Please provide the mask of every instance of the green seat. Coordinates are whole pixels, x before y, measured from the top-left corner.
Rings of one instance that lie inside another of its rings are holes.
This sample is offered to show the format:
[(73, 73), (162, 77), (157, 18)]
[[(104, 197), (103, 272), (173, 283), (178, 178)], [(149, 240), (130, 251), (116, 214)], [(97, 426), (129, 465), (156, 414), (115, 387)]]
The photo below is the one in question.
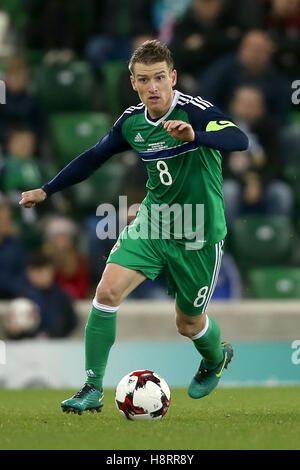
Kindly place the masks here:
[(252, 293), (255, 298), (264, 299), (262, 298), (271, 299), (291, 299), (300, 298), (300, 269), (296, 268), (275, 267), (271, 268), (254, 269), (249, 272), (249, 277)]
[(23, 29), (26, 25), (28, 21), (28, 14), (26, 6), (22, 0), (2, 0), (1, 5), (1, 9), (3, 9), (9, 16), (10, 20), (12, 23), (17, 29), (22, 31)]
[(28, 63), (31, 67), (36, 66), (42, 63), (43, 60), (46, 53), (46, 50), (42, 49), (36, 49), (30, 48), (32, 49), (27, 48), (29, 49), (26, 49), (25, 56)]
[(299, 126), (300, 122), (300, 112), (298, 111), (292, 111), (291, 113), (290, 111), (289, 118), (289, 122), (292, 124), (298, 124)]
[(111, 204), (116, 207), (118, 206), (118, 198), (122, 191), (126, 177), (127, 172), (127, 168), (123, 163), (113, 160), (107, 162), (87, 179), (80, 183), (72, 187), (72, 191), (74, 207), (76, 207), (76, 214), (81, 217), (87, 215), (94, 214), (95, 216), (97, 207), (101, 204)]
[(232, 250), (237, 263), (242, 270), (246, 270), (253, 267), (284, 264), (289, 263), (291, 255), (293, 236), (293, 231), (291, 222), (288, 217), (280, 216), (255, 216), (254, 215), (236, 219), (233, 224), (231, 236)]
[(63, 167), (82, 152), (92, 147), (107, 133), (111, 126), (111, 121), (109, 116), (104, 113), (88, 112), (80, 113), (59, 113), (50, 116), (50, 124), (56, 161), (59, 167)]
[(104, 78), (105, 91), (106, 99), (106, 106), (108, 111), (113, 115), (119, 115), (121, 112), (121, 103), (119, 94), (118, 89), (118, 84), (121, 76), (123, 72), (127, 69), (127, 65), (125, 61), (112, 61), (107, 63), (102, 67), (102, 71)]
[(91, 67), (88, 63), (79, 61), (66, 64), (44, 64), (37, 67), (35, 75), (35, 84), (37, 95), (45, 108), (48, 112), (90, 110), (92, 106), (92, 101), (94, 89), (94, 76)]
[(25, 219), (25, 215), (23, 207), (20, 212), (20, 207), (11, 204), (10, 208), (12, 213), (13, 221), (23, 245), (27, 252), (36, 251), (34, 250), (40, 249), (44, 241), (44, 234), (41, 227), (37, 224), (33, 223), (27, 223)]

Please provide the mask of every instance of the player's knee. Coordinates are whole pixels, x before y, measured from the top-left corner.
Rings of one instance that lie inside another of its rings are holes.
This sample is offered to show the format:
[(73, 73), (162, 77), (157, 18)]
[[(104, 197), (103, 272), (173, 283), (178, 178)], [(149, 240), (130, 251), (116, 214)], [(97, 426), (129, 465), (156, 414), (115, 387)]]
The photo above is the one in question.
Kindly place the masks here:
[(97, 302), (104, 305), (116, 306), (120, 305), (121, 301), (121, 297), (120, 294), (114, 286), (108, 285), (104, 283), (101, 283), (97, 288), (95, 297)]
[(182, 321), (177, 321), (177, 329), (179, 334), (186, 337), (191, 337), (195, 335), (195, 325), (191, 323), (189, 323)]
[(182, 317), (182, 315), (177, 315), (176, 320), (177, 329), (179, 333), (180, 334), (187, 337), (191, 338), (199, 333), (205, 327), (206, 321), (206, 316), (204, 315), (195, 316), (187, 317)]

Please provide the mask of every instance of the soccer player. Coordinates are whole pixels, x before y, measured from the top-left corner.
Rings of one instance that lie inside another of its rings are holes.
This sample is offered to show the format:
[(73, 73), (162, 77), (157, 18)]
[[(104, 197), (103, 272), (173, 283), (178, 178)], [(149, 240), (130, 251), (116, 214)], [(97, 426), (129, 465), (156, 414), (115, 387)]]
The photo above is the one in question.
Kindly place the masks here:
[(134, 222), (122, 231), (108, 258), (106, 267), (96, 291), (85, 330), (86, 382), (77, 394), (61, 403), (62, 411), (80, 413), (87, 410), (101, 410), (104, 397), (102, 383), (111, 347), (115, 341), (116, 327), (116, 315), (121, 303), (135, 288), (147, 278), (154, 279), (163, 271), (166, 275), (169, 293), (175, 294), (176, 324), (180, 334), (190, 338), (202, 357), (198, 371), (192, 379), (188, 391), (189, 397), (198, 398), (206, 396), (217, 386), (224, 368), (228, 366), (233, 356), (232, 345), (220, 340), (220, 328), (213, 318), (207, 316), (206, 311), (217, 281), (226, 233), (222, 187), (221, 151), (241, 151), (247, 148), (248, 140), (244, 133), (214, 105), (202, 98), (186, 95), (174, 89), (177, 77), (170, 51), (166, 46), (155, 40), (145, 42), (133, 52), (129, 65), (132, 88), (138, 93), (141, 103), (126, 109), (107, 134), (96, 145), (73, 160), (51, 181), (40, 188), (22, 193), (21, 206), (30, 207), (43, 201), (54, 193), (86, 179), (114, 154), (133, 148), (145, 163), (148, 173), (147, 194), (141, 205)]

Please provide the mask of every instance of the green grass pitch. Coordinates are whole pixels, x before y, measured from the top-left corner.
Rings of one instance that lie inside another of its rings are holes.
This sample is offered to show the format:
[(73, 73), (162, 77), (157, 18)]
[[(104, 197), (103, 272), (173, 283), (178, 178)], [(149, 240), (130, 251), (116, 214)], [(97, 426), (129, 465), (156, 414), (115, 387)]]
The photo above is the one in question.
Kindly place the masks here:
[(45, 390), (37, 389), (15, 390), (0, 390), (0, 449), (20, 449), (45, 450), (64, 449), (147, 450), (244, 449), (300, 449), (300, 387), (278, 387), (274, 388), (218, 388), (211, 395), (200, 400), (192, 400), (188, 396), (185, 389), (171, 389), (171, 406), (165, 417), (161, 421), (139, 422), (128, 421), (121, 416), (115, 407), (113, 390), (105, 391), (105, 404), (102, 413), (86, 413), (81, 416), (61, 413), (60, 402), (75, 392), (68, 390)]

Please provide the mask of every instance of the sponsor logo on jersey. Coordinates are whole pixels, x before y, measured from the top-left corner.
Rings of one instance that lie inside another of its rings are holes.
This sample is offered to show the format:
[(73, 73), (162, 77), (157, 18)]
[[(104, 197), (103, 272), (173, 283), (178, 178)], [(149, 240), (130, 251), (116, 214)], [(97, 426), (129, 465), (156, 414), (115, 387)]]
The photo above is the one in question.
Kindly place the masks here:
[(144, 140), (141, 134), (139, 133), (135, 136), (134, 141), (135, 142), (144, 142)]
[(148, 148), (147, 152), (154, 152), (160, 150), (166, 149), (168, 148), (168, 144), (164, 141), (160, 142), (157, 142), (148, 144)]

